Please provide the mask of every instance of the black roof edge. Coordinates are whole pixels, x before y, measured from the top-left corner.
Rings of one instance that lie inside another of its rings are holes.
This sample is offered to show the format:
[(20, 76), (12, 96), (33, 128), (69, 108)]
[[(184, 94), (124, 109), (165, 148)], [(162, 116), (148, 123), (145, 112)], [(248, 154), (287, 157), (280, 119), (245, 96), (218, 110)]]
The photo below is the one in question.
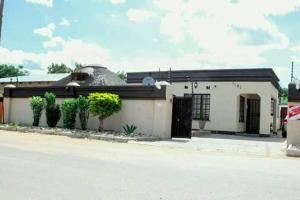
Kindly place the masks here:
[[(279, 83), (280, 80), (272, 68), (237, 68), (235, 69), (212, 69), (190, 70), (171, 70), (172, 75), (176, 74), (177, 73), (187, 73), (187, 76), (188, 75), (199, 72), (198, 73), (204, 72), (202, 73), (208, 73), (213, 72), (212, 76), (207, 76), (207, 79), (202, 81), (209, 81), (210, 78), (212, 81), (216, 81), (213, 77), (213, 76), (221, 78), (220, 77), (222, 76), (215, 76), (216, 73), (223, 73), (221, 72), (228, 73), (232, 72), (235, 73), (245, 73), (245, 75), (240, 75), (240, 76), (236, 74), (232, 76), (228, 75), (229, 74), (223, 77), (227, 77), (225, 81), (229, 81), (228, 77), (236, 78), (234, 77), (248, 77), (249, 75), (249, 81), (256, 81), (256, 79), (253, 79), (253, 73), (252, 76), (247, 74), (247, 72), (251, 72), (254, 73), (254, 77), (259, 76), (264, 80), (266, 81), (270, 81), (278, 90), (280, 86)], [(158, 73), (165, 74), (170, 72), (169, 70), (167, 71), (155, 71), (133, 72), (128, 72), (127, 75), (127, 82), (130, 83), (137, 83), (141, 82), (140, 80), (144, 74), (160, 74)], [(268, 74), (261, 75), (262, 72), (266, 72)], [(259, 81), (263, 81), (261, 79), (257, 78)], [(243, 81), (247, 81), (245, 80), (240, 80)], [(221, 81), (223, 80), (219, 80), (217, 81)]]

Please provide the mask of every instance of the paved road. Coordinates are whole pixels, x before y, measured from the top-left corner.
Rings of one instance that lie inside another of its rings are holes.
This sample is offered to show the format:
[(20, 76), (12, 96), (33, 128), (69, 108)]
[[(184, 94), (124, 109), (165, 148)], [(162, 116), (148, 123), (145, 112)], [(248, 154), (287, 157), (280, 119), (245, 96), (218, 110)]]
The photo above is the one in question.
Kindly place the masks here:
[(62, 199), (109, 199), (167, 199), (174, 200), (195, 199), (199, 200), (214, 199), (231, 200), (252, 199), (271, 199), (300, 200), (300, 159), (279, 157), (266, 157), (223, 155), (189, 149), (161, 147), (135, 144), (123, 144), (75, 139), (57, 136), (50, 136), (27, 134), (18, 134), (0, 131), (0, 199), (53, 199), (57, 200)]

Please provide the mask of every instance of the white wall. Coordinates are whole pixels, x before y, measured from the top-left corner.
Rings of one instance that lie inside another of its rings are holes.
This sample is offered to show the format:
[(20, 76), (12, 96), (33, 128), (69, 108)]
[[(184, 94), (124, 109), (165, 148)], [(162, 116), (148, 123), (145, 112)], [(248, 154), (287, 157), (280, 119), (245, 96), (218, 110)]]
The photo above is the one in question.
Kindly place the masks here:
[[(104, 121), (104, 129), (109, 130), (123, 131), (122, 126), (128, 124), (133, 124), (138, 127), (137, 132), (140, 132), (150, 136), (150, 135), (157, 136), (163, 138), (170, 138), (171, 135), (172, 106), (169, 95), (167, 100), (127, 100), (129, 99), (122, 100), (122, 109), (119, 113), (115, 114)], [(28, 125), (32, 125), (32, 112), (30, 106), (30, 102), (29, 98), (4, 98), (4, 117), (5, 123), (19, 122), (19, 123)], [(90, 115), (88, 123), (88, 128), (93, 129), (98, 129), (99, 125), (98, 118)], [(47, 126), (45, 117), (45, 113), (43, 113), (40, 125), (43, 126)], [(61, 104), (64, 99), (57, 98), (57, 103)], [(62, 127), (62, 119), (58, 122), (58, 126)], [(79, 120), (77, 120), (77, 127), (79, 127)]]
[[(271, 98), (278, 100), (278, 90), (269, 82), (198, 82), (198, 88), (194, 89), (194, 93), (205, 94), (210, 94), (211, 101), (210, 106), (210, 120), (206, 124), (205, 129), (209, 130), (218, 131), (239, 132), (245, 130), (245, 123), (239, 123), (239, 97), (241, 94), (247, 97), (247, 94), (255, 94), (259, 95), (261, 101), (260, 130), (260, 134), (270, 134), (270, 123), (273, 123), (273, 118), (270, 112), (271, 102)], [(186, 93), (192, 93), (191, 89), (191, 85), (188, 83), (173, 83), (170, 89), (172, 93), (178, 96), (182, 96)], [(194, 121), (193, 128), (198, 128), (198, 125), (196, 121)], [(187, 90), (183, 87), (188, 84), (189, 88)], [(211, 89), (206, 89), (206, 86), (210, 86)], [(279, 115), (276, 115), (278, 121), (279, 123)], [(245, 113), (247, 112), (245, 109)]]
[[(290, 144), (296, 145), (300, 145), (300, 121), (298, 120), (288, 120), (287, 127), (287, 147)], [(300, 106), (300, 103), (298, 102), (289, 102), (288, 105), (295, 105)]]

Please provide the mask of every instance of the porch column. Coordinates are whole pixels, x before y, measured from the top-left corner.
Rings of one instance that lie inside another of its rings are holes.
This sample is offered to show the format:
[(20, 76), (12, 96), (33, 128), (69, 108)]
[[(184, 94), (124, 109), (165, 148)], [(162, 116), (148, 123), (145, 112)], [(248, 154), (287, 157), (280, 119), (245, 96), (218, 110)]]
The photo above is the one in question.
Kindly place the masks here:
[(259, 94), (260, 96), (261, 101), (260, 110), (260, 129), (259, 133), (262, 134), (266, 135), (270, 135), (270, 124), (273, 123), (273, 119), (271, 115), (271, 96), (269, 95), (263, 94)]
[(11, 103), (12, 99), (8, 97), (4, 97), (3, 100), (3, 110), (4, 114), (3, 119), (3, 123), (8, 123), (6, 124), (10, 123), (11, 107)]

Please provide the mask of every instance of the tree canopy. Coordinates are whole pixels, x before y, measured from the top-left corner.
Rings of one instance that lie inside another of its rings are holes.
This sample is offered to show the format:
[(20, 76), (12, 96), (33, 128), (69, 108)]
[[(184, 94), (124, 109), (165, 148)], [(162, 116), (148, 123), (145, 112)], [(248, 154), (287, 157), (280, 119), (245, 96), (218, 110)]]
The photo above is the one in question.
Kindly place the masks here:
[(94, 116), (98, 116), (100, 124), (99, 128), (99, 132), (104, 130), (103, 123), (104, 119), (108, 117), (121, 110), (122, 106), (122, 104), (121, 100), (118, 95), (113, 94), (109, 93), (99, 93), (95, 92), (97, 93), (90, 93), (88, 97), (89, 103), (89, 110)]
[(13, 65), (1, 64), (0, 65), (0, 78), (12, 77), (16, 76), (20, 76), (29, 75), (29, 73), (26, 69), (25, 71), (23, 66), (17, 66), (17, 67)]
[(127, 80), (127, 73), (124, 71), (118, 71), (116, 74), (119, 78), (125, 81)]
[(84, 65), (80, 63), (75, 62), (75, 69), (80, 69), (78, 68), (84, 67)]
[(66, 64), (56, 64), (52, 63), (48, 68), (48, 72), (49, 74), (60, 73), (71, 73), (73, 70), (65, 65)]

